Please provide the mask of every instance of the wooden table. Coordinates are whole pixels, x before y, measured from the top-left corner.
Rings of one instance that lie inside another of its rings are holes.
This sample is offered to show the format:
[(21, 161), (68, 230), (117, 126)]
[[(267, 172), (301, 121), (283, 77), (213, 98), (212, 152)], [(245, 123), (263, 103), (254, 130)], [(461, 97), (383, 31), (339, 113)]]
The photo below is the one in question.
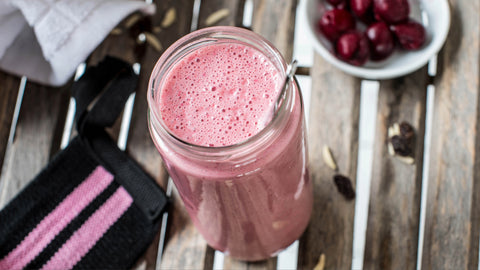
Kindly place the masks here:
[[(480, 0), (450, 0), (452, 8), (452, 24), (449, 37), (438, 57), (438, 71), (435, 77), (428, 75), (427, 66), (405, 77), (380, 82), (373, 155), (373, 163), (364, 260), (364, 269), (415, 269), (418, 255), (422, 255), (422, 269), (477, 269), (479, 248), (480, 210), (480, 142), (479, 102), (480, 48)], [(325, 269), (351, 269), (355, 201), (347, 201), (338, 192), (332, 180), (333, 172), (322, 159), (322, 147), (327, 144), (332, 150), (342, 173), (349, 176), (355, 185), (359, 139), (359, 118), (361, 91), (361, 80), (342, 73), (316, 55), (312, 66), (303, 69), (312, 79), (309, 131), (310, 168), (315, 192), (314, 210), (310, 225), (299, 242), (298, 269), (312, 269), (317, 263), (321, 254), (325, 254)], [(0, 161), (1, 167), (0, 190), (0, 207), (4, 205), (30, 181), (59, 149), (64, 131), (69, 103), (69, 84), (56, 90), (0, 72)], [(148, 79), (154, 64), (165, 48), (180, 37), (190, 32), (194, 0), (156, 0), (157, 12), (152, 19), (153, 27), (151, 32), (161, 43), (163, 49), (157, 50), (150, 46), (141, 60), (141, 77), (135, 100), (126, 150), (166, 189), (168, 177), (147, 131), (145, 98)], [(175, 190), (172, 196), (174, 204), (169, 214), (161, 265), (156, 265), (160, 232), (136, 267), (139, 269), (212, 269), (214, 251), (208, 247), (191, 222)], [(292, 58), (296, 0), (254, 0), (252, 29), (272, 41), (288, 60)], [(415, 164), (409, 165), (388, 154), (387, 143), (387, 130), (394, 122), (407, 121), (416, 129)], [(215, 25), (241, 25), (245, 0), (202, 0), (199, 10), (198, 27), (205, 27), (208, 16), (224, 7), (229, 13)], [(123, 22), (119, 27), (122, 33), (112, 33), (92, 55), (87, 63), (94, 63), (108, 53), (135, 62), (132, 48), (135, 44)], [(430, 153), (427, 178), (422, 178), (427, 104), (426, 99), (428, 85), (435, 87)], [(276, 258), (257, 263), (244, 263), (225, 257), (224, 269), (276, 269)], [(422, 185), (426, 180), (428, 184), (427, 191), (423, 250), (418, 250)], [(160, 29), (168, 10), (174, 8), (176, 15), (172, 23)], [(120, 122), (109, 133), (118, 138)]]

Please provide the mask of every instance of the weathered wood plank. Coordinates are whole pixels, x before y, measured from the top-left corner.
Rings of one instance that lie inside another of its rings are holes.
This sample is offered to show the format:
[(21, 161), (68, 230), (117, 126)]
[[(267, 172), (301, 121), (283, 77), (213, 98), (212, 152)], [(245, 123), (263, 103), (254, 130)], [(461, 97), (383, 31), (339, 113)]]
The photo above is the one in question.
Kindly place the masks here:
[[(169, 215), (165, 247), (161, 265), (156, 265), (156, 259), (158, 247), (158, 240), (157, 238), (147, 251), (145, 257), (146, 263), (144, 264), (146, 269), (202, 269), (206, 258), (207, 245), (193, 226), (177, 192), (172, 195), (172, 205)], [(161, 158), (156, 149), (149, 135), (147, 121), (147, 105), (146, 96), (149, 78), (155, 64), (163, 51), (158, 51), (148, 45), (145, 54), (140, 63), (141, 67), (140, 77), (133, 112), (127, 150), (139, 163), (162, 187), (166, 189), (168, 176), (162, 164)], [(164, 49), (182, 36), (189, 32), (194, 1), (188, 0), (172, 1), (155, 1), (157, 8), (156, 14), (151, 18), (152, 24), (152, 32), (158, 39)], [(166, 13), (171, 8), (175, 9), (176, 17), (172, 24), (166, 28), (159, 30)], [(189, 258), (184, 260), (179, 258)]]
[(167, 236), (165, 248), (160, 269), (207, 269), (205, 261), (211, 259), (207, 254), (207, 243), (194, 226), (176, 189), (174, 189), (172, 196), (173, 199), (172, 210), (169, 215), (169, 223), (167, 227)]
[[(240, 26), (242, 21), (243, 15), (243, 7), (245, 0), (233, 0), (229, 1), (215, 0), (202, 0), (199, 13), (199, 28), (202, 28), (217, 25)], [(211, 25), (207, 25), (207, 20), (209, 16), (222, 9), (228, 9), (228, 15), (222, 19), (215, 23)]]
[[(161, 265), (156, 265), (156, 258), (158, 250), (158, 243), (155, 247), (151, 246), (148, 251), (156, 255), (154, 260), (148, 263), (158, 269), (181, 269), (185, 268), (198, 269), (202, 269), (206, 254), (206, 244), (197, 244), (196, 241), (200, 237), (196, 231), (192, 230), (192, 224), (190, 219), (183, 219), (183, 215), (187, 215), (186, 211), (178, 193), (174, 192), (172, 199), (173, 204), (169, 213), (168, 222), (168, 229), (165, 237), (166, 241), (162, 258)], [(146, 96), (149, 78), (155, 64), (163, 51), (158, 51), (148, 46), (145, 56), (142, 60), (140, 78), (129, 137), (128, 150), (139, 162), (144, 168), (148, 172), (153, 176), (162, 187), (167, 188), (168, 175), (163, 165), (160, 157), (149, 135), (147, 121), (147, 107)], [(158, 33), (152, 32), (160, 41), (164, 50), (176, 40), (190, 31), (191, 18), (193, 7), (193, 1), (181, 0), (183, 1), (155, 1), (158, 10), (152, 20), (153, 27), (158, 27), (161, 23), (169, 9), (174, 8), (176, 13), (176, 18), (172, 25)], [(186, 245), (181, 241), (182, 239), (191, 249), (179, 250), (178, 247)], [(188, 256), (192, 260), (179, 260), (179, 258), (187, 258)], [(192, 238), (184, 237), (186, 235)]]
[(69, 95), (68, 87), (60, 88), (52, 88), (32, 83), (27, 82), (25, 92), (16, 130), (15, 137), (12, 145), (7, 152), (5, 159), (1, 177), (1, 182), (0, 207), (2, 207), (7, 203), (28, 183), (35, 177), (48, 162), (51, 156), (55, 154), (59, 149), (59, 140), (60, 140), (66, 113), (65, 112), (68, 107)]
[[(158, 51), (147, 45), (145, 54), (141, 60), (141, 68), (140, 77), (137, 89), (135, 102), (127, 147), (127, 151), (140, 163), (145, 170), (153, 176), (162, 187), (166, 188), (167, 178), (166, 172), (162, 164), (161, 158), (157, 151), (149, 134), (147, 120), (147, 112), (148, 108), (146, 96), (149, 78), (155, 64), (161, 55), (163, 51)], [(186, 34), (190, 31), (190, 25), (193, 6), (193, 1), (186, 0), (176, 1), (171, 1), (156, 1), (157, 10), (155, 15), (151, 18), (153, 27), (159, 27), (168, 9), (173, 8), (176, 10), (176, 19), (171, 26), (166, 29), (162, 29), (159, 33), (152, 32), (162, 44), (164, 50), (180, 37)]]
[(360, 89), (360, 80), (345, 74), (339, 71), (316, 54), (311, 72), (312, 78), (312, 88), (308, 137), (309, 143), (311, 177), (314, 184), (314, 206), (310, 224), (300, 241), (298, 265), (299, 269), (313, 269), (322, 253), (326, 255), (326, 269), (350, 269), (352, 260), (353, 228), (355, 201), (348, 201), (338, 192), (333, 180), (334, 171), (325, 164), (322, 157), (322, 149), (325, 144), (330, 148), (337, 162), (340, 172), (350, 178), (354, 187), (356, 178), (358, 143), (358, 132)]
[(263, 36), (275, 45), (285, 58), (287, 62), (291, 61), (293, 53), (293, 41), (295, 26), (295, 20), (297, 4), (298, 0), (259, 0), (254, 2), (254, 7), (252, 29)]
[(451, 0), (452, 14), (451, 28), (447, 42), (438, 57), (439, 63), (439, 74), (436, 80), (436, 84), (432, 130), (432, 140), (430, 157), (424, 245), (422, 259), (422, 269), (477, 269), (479, 248), (480, 206), (480, 135), (479, 131), (480, 57), (480, 36), (479, 32), (480, 20), (480, 0)]
[[(384, 81), (380, 83), (376, 129), (369, 209), (364, 260), (364, 269), (416, 269), (417, 255), (420, 203), (421, 196), (425, 121), (426, 91), (428, 75), (425, 67), (412, 74), (398, 79)], [(415, 130), (415, 145), (412, 150), (415, 158), (415, 164), (409, 165), (390, 155), (388, 151), (388, 127), (404, 121), (413, 126)]]
[(5, 153), (7, 146), (8, 140), (14, 114), (16, 101), (19, 89), (20, 83), (20, 78), (7, 74), (3, 72), (0, 72), (0, 176)]

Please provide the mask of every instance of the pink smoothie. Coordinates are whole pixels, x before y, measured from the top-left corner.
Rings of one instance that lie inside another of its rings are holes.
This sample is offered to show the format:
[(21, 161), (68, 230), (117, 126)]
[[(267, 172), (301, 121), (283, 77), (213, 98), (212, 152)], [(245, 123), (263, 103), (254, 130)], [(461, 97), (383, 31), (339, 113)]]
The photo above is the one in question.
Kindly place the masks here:
[[(241, 151), (229, 150), (221, 157), (201, 157), (170, 146), (152, 129), (152, 136), (190, 216), (200, 232), (211, 246), (239, 259), (250, 260), (260, 260), (274, 255), (300, 237), (308, 223), (312, 206), (312, 185), (309, 180), (307, 166), (307, 154), (303, 122), (303, 109), (298, 87), (294, 84), (291, 102), (287, 105), (281, 122), (274, 128), (280, 132), (273, 133), (259, 146), (247, 146)], [(275, 102), (282, 86), (283, 76), (271, 60), (255, 49), (240, 43), (229, 42), (206, 45), (189, 53), (171, 67), (164, 77), (155, 101), (164, 124), (174, 136), (189, 143), (212, 148), (237, 144), (250, 138), (264, 129), (272, 120)]]
[(183, 140), (193, 144), (207, 146), (221, 146), (232, 145), (243, 141), (254, 135), (264, 128), (270, 121), (272, 117), (274, 104), (282, 86), (283, 80), (274, 65), (258, 51), (238, 44), (219, 44), (198, 49), (183, 59), (169, 74), (161, 93), (160, 104), (163, 121), (174, 134)]

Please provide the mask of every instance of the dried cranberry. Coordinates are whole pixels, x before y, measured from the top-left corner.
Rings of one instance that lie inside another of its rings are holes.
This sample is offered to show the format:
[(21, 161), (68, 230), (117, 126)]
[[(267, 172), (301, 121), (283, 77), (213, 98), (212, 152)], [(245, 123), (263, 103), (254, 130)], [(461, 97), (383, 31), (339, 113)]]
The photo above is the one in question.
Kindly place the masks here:
[(339, 174), (335, 174), (333, 178), (338, 191), (348, 200), (351, 200), (355, 198), (355, 192), (352, 186), (351, 180), (347, 177)]
[(368, 24), (369, 23), (373, 21), (373, 14), (372, 9), (373, 11), (372, 4), (372, 0), (350, 0), (350, 6), (353, 13), (361, 20)]
[(355, 28), (356, 23), (352, 15), (348, 11), (341, 9), (331, 9), (333, 10), (326, 11), (318, 22), (318, 26), (321, 31), (329, 40), (334, 41), (338, 39), (342, 33)]
[(393, 53), (395, 46), (393, 36), (388, 27), (384, 22), (378, 22), (369, 26), (365, 32), (367, 37), (369, 41), (370, 47), (371, 59), (375, 61), (383, 60)]
[(375, 0), (373, 5), (374, 9), (375, 17), (378, 20), (384, 21), (389, 24), (394, 24), (402, 22), (407, 20), (409, 15), (410, 9), (409, 5), (408, 0)]
[(404, 137), (405, 139), (409, 139), (413, 138), (414, 134), (414, 129), (410, 124), (406, 122), (402, 122), (399, 126), (400, 132), (400, 136)]
[(369, 48), (368, 41), (366, 37), (363, 33), (356, 30), (352, 30), (342, 35), (338, 40), (336, 44), (336, 51), (338, 58), (349, 63), (353, 65), (360, 66), (364, 64), (368, 60), (369, 56)]
[(412, 155), (411, 140), (405, 138), (397, 135), (390, 137), (390, 141), (396, 154), (397, 154), (404, 157)]
[(408, 22), (391, 26), (391, 29), (401, 46), (403, 48), (407, 50), (416, 50), (420, 48), (425, 42), (426, 38), (426, 33), (425, 29), (422, 24), (419, 23), (412, 20), (409, 20)]

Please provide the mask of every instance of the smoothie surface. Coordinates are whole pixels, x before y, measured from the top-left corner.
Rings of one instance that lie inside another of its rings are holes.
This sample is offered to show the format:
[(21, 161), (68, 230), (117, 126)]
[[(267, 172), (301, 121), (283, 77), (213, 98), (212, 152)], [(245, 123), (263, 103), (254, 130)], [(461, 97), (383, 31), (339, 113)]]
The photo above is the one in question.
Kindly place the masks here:
[(160, 108), (161, 116), (168, 129), (177, 137), (191, 144), (213, 147), (232, 145), (239, 143), (258, 133), (269, 123), (273, 116), (274, 105), (282, 86), (281, 74), (270, 60), (257, 50), (251, 47), (235, 43), (219, 43), (205, 46), (195, 50), (175, 64), (167, 74), (160, 93)]

